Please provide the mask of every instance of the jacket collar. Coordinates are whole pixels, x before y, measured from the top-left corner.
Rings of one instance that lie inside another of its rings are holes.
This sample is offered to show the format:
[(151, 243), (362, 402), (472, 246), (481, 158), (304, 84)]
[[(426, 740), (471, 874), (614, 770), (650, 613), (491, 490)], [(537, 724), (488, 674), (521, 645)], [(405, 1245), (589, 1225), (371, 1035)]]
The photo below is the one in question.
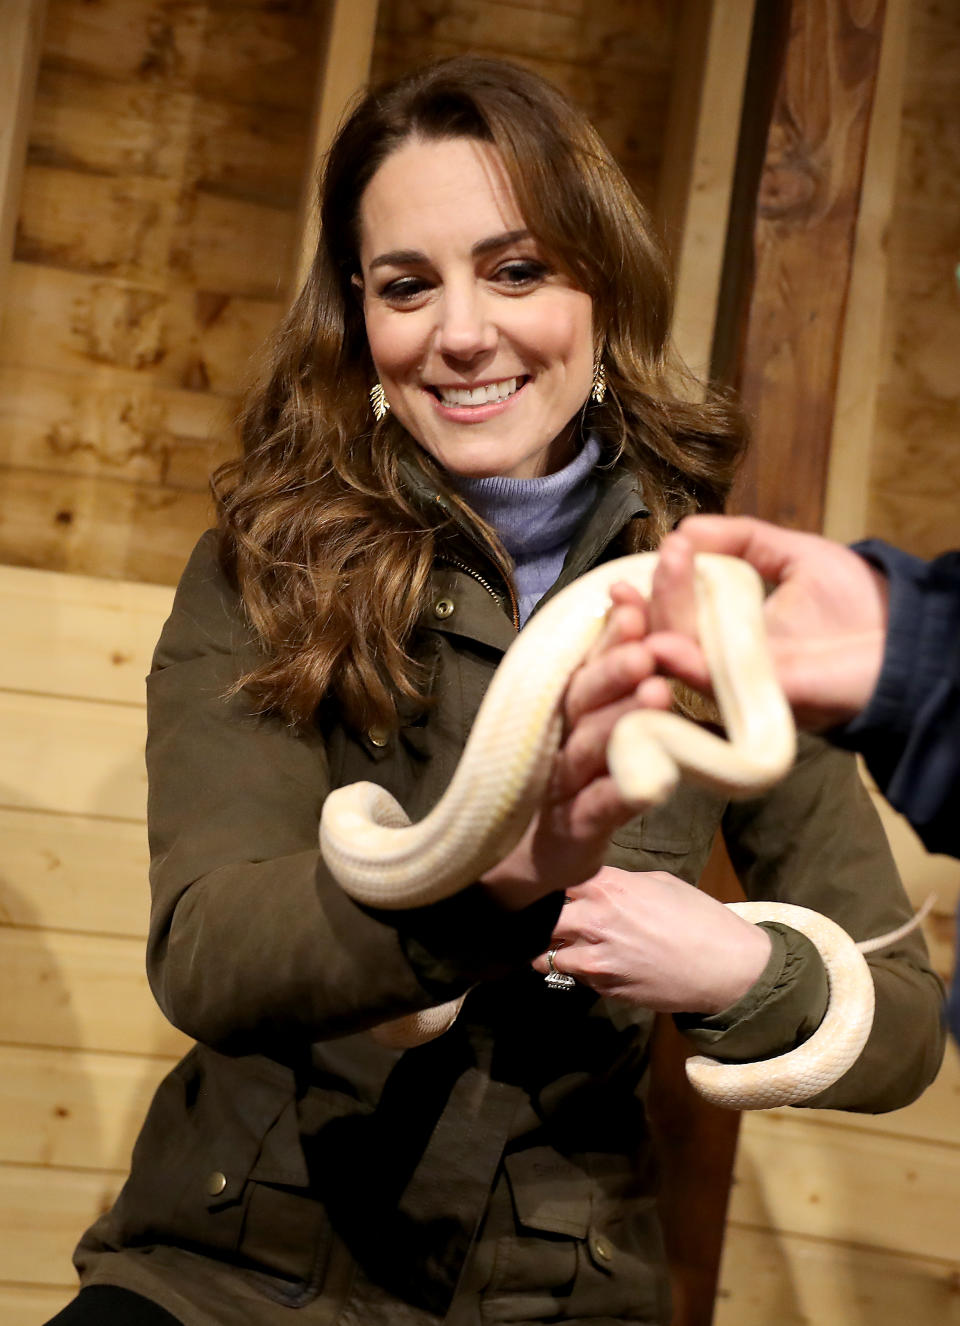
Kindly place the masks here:
[(616, 541), (633, 519), (648, 517), (650, 513), (643, 496), (641, 482), (637, 475), (621, 465), (599, 472), (600, 490), (596, 500), (575, 533), (560, 575), (534, 611), (590, 568), (608, 559), (613, 554)]
[[(465, 619), (471, 621), (469, 635), (504, 650), (514, 637), (509, 604), (511, 590), (504, 584), (503, 572), (454, 504), (449, 502), (411, 455), (403, 455), (399, 463), (402, 484), (409, 498), (425, 511), (439, 507), (450, 521), (449, 533), (442, 534), (433, 578), (435, 591), (442, 597), (453, 592), (458, 566), (470, 568), (459, 592), (468, 594), (473, 610), (450, 619), (447, 630), (455, 631)], [(576, 531), (559, 578), (540, 602), (544, 603), (593, 566), (620, 552), (615, 543), (632, 519), (649, 516), (638, 477), (621, 464), (598, 472), (598, 495)], [(468, 581), (471, 573), (503, 589), (503, 602), (498, 607), (478, 579)], [(425, 617), (433, 618), (432, 604)], [(430, 619), (429, 624), (436, 628), (439, 622)]]

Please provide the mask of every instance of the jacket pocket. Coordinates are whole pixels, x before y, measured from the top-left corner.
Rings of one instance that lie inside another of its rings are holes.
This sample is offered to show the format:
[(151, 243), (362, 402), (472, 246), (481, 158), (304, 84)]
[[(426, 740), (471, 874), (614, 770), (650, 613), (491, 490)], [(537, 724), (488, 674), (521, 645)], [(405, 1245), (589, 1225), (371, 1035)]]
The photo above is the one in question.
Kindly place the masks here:
[(567, 1305), (568, 1315), (574, 1320), (609, 1319), (626, 1322), (666, 1322), (671, 1319), (666, 1257), (654, 1194), (640, 1182), (625, 1158), (614, 1153), (593, 1153), (586, 1158), (593, 1186), (590, 1225), (585, 1239), (578, 1246), (579, 1264), (574, 1286)]
[(578, 1244), (587, 1237), (590, 1214), (590, 1188), (584, 1172), (549, 1147), (534, 1147), (504, 1156), (504, 1168), (492, 1197), (483, 1238), (493, 1240), (491, 1274), (481, 1300), (481, 1318), (486, 1322), (522, 1323), (538, 1322), (558, 1316), (575, 1283), (578, 1263)]
[(111, 1231), (122, 1247), (170, 1243), (280, 1279), (275, 1289), (281, 1297), (301, 1295), (314, 1278), (331, 1236), (322, 1206), (308, 1195), (309, 1178), (297, 1124), (295, 1077), (292, 1069), (261, 1057), (231, 1058), (197, 1045), (160, 1085), (135, 1148), (130, 1176), (111, 1215)]
[(483, 1238), (495, 1236), (491, 1275), (481, 1299), (481, 1319), (488, 1323), (532, 1324), (548, 1320), (651, 1322), (669, 1321), (669, 1290), (664, 1252), (653, 1195), (642, 1191), (626, 1157), (615, 1153), (585, 1155), (578, 1164), (548, 1147), (534, 1147), (504, 1157), (504, 1172), (494, 1194)]

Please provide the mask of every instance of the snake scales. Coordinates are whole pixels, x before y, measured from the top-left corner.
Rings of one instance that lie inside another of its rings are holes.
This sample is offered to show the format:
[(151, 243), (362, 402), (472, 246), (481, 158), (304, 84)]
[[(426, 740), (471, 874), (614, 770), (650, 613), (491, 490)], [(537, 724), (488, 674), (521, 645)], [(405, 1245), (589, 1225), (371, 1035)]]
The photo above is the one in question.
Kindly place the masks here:
[[(606, 563), (576, 581), (539, 610), (508, 650), (484, 698), (455, 774), (443, 797), (424, 819), (413, 825), (395, 799), (379, 785), (358, 782), (332, 791), (324, 804), (320, 828), (321, 853), (334, 876), (351, 897), (372, 907), (402, 909), (436, 902), (464, 888), (505, 856), (521, 837), (540, 800), (560, 736), (560, 704), (567, 681), (598, 636), (609, 608), (610, 585), (624, 580), (648, 597), (657, 555), (645, 552)], [(794, 761), (796, 739), (792, 715), (775, 678), (763, 624), (763, 586), (753, 569), (738, 559), (702, 553), (695, 560), (697, 627), (728, 738), (722, 738), (674, 713), (642, 709), (620, 719), (607, 748), (608, 765), (625, 799), (640, 811), (667, 800), (681, 777), (711, 787), (734, 799), (757, 796), (782, 777)], [(777, 1058), (732, 1065), (696, 1055), (687, 1061), (687, 1077), (706, 1099), (734, 1109), (760, 1109), (807, 1100), (839, 1078), (859, 1056), (873, 1024), (874, 987), (867, 963), (855, 942), (834, 922), (809, 909), (769, 902), (730, 904), (750, 921), (779, 920), (806, 934), (820, 951), (829, 979), (830, 1003), (820, 1027), (802, 1046)], [(414, 1045), (441, 1033), (452, 1023), (461, 1001), (390, 1022), (385, 1042)], [(867, 942), (865, 949), (891, 942), (899, 933)]]

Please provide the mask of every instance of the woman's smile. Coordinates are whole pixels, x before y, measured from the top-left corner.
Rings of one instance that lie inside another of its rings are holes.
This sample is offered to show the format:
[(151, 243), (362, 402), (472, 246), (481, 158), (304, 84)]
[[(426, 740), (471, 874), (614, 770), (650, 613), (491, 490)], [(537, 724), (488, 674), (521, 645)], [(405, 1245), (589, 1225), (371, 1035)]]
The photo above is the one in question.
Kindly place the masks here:
[(473, 409), (489, 404), (501, 404), (511, 399), (525, 385), (526, 377), (512, 377), (503, 380), (471, 385), (443, 386), (439, 385), (431, 388), (436, 394), (441, 405), (445, 407), (466, 407)]

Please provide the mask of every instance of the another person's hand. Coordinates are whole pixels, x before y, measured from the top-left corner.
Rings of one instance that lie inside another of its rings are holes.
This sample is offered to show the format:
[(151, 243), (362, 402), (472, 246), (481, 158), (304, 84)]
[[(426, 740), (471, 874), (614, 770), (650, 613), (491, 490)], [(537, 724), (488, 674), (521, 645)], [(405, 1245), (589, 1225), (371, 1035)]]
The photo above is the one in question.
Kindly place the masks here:
[[(689, 516), (663, 542), (649, 606), (649, 636), (647, 640), (660, 668), (702, 691), (709, 691), (709, 674), (696, 638), (692, 568), (696, 552), (722, 553), (746, 559), (773, 588), (765, 604), (767, 632), (779, 680), (800, 726), (814, 732), (849, 721), (866, 705), (876, 685), (883, 657), (888, 616), (886, 577), (850, 549), (815, 535), (786, 530), (749, 517)], [(660, 706), (660, 691), (652, 687), (646, 697), (641, 686), (641, 698)]]
[[(555, 967), (600, 994), (658, 1011), (712, 1014), (724, 1010), (745, 994), (761, 974), (770, 956), (771, 942), (767, 932), (750, 923), (703, 892), (666, 872), (630, 872), (604, 866), (592, 879), (570, 889), (554, 929), (550, 947), (556, 950)], [(534, 969), (546, 975), (550, 968), (545, 954), (533, 962)]]
[[(564, 735), (539, 812), (518, 845), (499, 864), (485, 874), (481, 881), (505, 908), (519, 908), (554, 890), (566, 890), (592, 876), (600, 867), (611, 832), (638, 812), (624, 803), (606, 766), (606, 745), (618, 719), (637, 706), (637, 687), (653, 678), (654, 659), (643, 638), (648, 627), (644, 603), (637, 596), (615, 605), (593, 650), (569, 681), (564, 700)], [(669, 705), (669, 692), (661, 680), (659, 707)], [(657, 703), (656, 692), (644, 702)]]

